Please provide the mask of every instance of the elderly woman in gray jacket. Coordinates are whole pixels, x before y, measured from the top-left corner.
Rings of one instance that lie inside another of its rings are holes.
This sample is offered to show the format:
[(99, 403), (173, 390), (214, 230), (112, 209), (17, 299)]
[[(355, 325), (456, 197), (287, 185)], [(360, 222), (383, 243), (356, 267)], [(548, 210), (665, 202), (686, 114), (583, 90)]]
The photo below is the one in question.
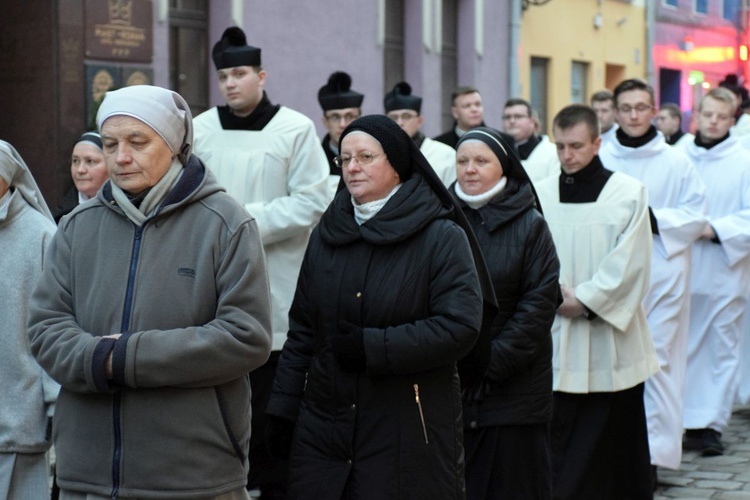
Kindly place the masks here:
[(51, 214), (28, 168), (16, 150), (8, 142), (0, 141), (0, 256), (0, 278), (3, 284), (0, 288), (0, 409), (0, 498), (7, 500), (49, 499), (49, 477), (45, 453), (50, 445), (47, 429), (48, 419), (52, 414), (59, 386), (47, 376), (31, 355), (27, 335), (28, 308), (33, 288), (41, 273), (46, 251), (55, 229)]
[(63, 220), (50, 248), (50, 258), (33, 296), (30, 323), (31, 348), (40, 364), (62, 385), (53, 432), (61, 499), (123, 498), (236, 499), (247, 498), (245, 487), (248, 464), (246, 455), (250, 436), (250, 388), (247, 373), (266, 362), (271, 347), (269, 291), (263, 252), (255, 220), (224, 192), (201, 161), (190, 153), (192, 126), (188, 105), (177, 93), (156, 87), (135, 86), (108, 93), (96, 115), (110, 178), (93, 199), (80, 205)]

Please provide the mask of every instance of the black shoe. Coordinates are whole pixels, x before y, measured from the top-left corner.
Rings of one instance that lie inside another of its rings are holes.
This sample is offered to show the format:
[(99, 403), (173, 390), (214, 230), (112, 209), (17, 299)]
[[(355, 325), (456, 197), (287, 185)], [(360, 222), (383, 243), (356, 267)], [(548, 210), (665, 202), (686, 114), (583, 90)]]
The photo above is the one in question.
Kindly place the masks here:
[(703, 433), (705, 429), (686, 429), (683, 438), (683, 450), (688, 451), (699, 451), (703, 449), (702, 443), (702, 439)]
[(724, 454), (724, 447), (721, 441), (721, 433), (713, 429), (708, 428), (703, 430), (701, 441), (701, 452), (702, 456), (719, 456)]

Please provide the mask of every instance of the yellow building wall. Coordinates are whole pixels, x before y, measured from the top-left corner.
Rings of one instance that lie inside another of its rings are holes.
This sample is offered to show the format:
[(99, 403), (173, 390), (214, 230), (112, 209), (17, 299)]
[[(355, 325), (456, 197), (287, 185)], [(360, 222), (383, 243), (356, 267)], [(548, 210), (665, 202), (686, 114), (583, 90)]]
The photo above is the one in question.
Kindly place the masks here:
[(558, 110), (571, 103), (572, 71), (572, 62), (588, 63), (585, 102), (589, 102), (591, 94), (605, 88), (613, 89), (623, 78), (645, 78), (647, 57), (646, 48), (646, 17), (645, 0), (635, 0), (631, 2), (620, 0), (552, 0), (543, 6), (531, 6), (522, 13), (519, 52), (519, 66), (522, 98), (531, 99), (531, 58), (536, 57), (548, 59), (547, 110), (543, 125), (546, 131), (550, 131), (552, 119)]

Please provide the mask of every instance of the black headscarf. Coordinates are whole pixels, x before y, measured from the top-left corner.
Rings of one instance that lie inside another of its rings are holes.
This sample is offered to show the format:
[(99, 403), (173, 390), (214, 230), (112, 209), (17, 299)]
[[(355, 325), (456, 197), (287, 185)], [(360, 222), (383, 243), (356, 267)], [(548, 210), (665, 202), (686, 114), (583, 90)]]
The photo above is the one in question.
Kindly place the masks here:
[(490, 127), (481, 126), (473, 129), (465, 133), (459, 140), (456, 146), (456, 151), (464, 141), (477, 140), (487, 145), (492, 151), (499, 161), (503, 169), (503, 175), (511, 179), (515, 179), (519, 185), (528, 184), (531, 189), (535, 199), (536, 209), (542, 214), (542, 206), (533, 185), (516, 152), (503, 138), (500, 132)]
[(462, 386), (466, 387), (473, 384), (483, 376), (489, 362), (490, 350), (490, 328), (497, 311), (497, 303), (490, 275), (481, 250), (471, 227), (462, 210), (455, 199), (449, 192), (415, 143), (401, 128), (396, 122), (384, 115), (368, 115), (357, 118), (341, 134), (339, 145), (350, 132), (361, 131), (373, 136), (381, 145), (391, 165), (398, 174), (401, 182), (405, 182), (413, 172), (419, 172), (445, 206), (452, 208), (449, 218), (459, 225), (464, 231), (469, 241), (480, 284), (483, 302), (483, 315), (479, 338), (473, 350), (459, 362), (459, 373), (462, 378)]

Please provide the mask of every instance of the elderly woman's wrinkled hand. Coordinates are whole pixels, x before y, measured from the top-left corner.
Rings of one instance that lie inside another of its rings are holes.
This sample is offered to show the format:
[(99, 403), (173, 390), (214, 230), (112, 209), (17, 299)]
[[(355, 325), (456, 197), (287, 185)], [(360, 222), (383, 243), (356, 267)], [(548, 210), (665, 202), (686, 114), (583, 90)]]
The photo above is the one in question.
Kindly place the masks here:
[(575, 296), (575, 290), (574, 288), (561, 285), (561, 289), (563, 298), (563, 302), (558, 309), (558, 314), (568, 318), (573, 318), (584, 315), (586, 311), (585, 307)]
[[(112, 379), (112, 353), (110, 352), (107, 357), (105, 368), (106, 376), (107, 379), (110, 380)], [(102, 337), (107, 338), (117, 339), (123, 334), (119, 333), (115, 334), (111, 334)]]

